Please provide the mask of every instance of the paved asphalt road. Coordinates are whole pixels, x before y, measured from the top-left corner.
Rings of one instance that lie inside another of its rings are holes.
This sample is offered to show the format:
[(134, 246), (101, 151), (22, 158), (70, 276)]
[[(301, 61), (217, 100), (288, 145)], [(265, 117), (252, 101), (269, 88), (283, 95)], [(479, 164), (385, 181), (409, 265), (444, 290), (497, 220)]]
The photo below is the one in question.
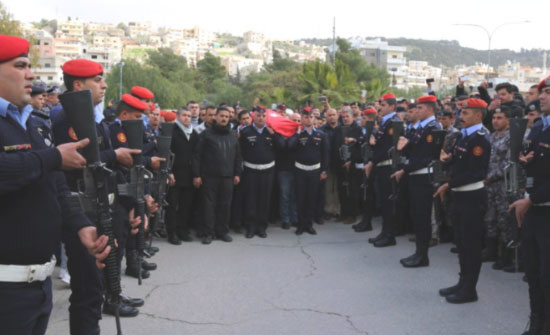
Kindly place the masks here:
[[(380, 249), (375, 248), (366, 242), (379, 230), (379, 224), (375, 224), (375, 233), (354, 233), (350, 226), (329, 222), (322, 226), (316, 226), (318, 236), (303, 235), (298, 237), (291, 231), (286, 231), (274, 226), (270, 227), (267, 239), (254, 238), (249, 240), (240, 235), (234, 235), (234, 243), (215, 241), (207, 247), (197, 241), (176, 247), (160, 240), (155, 244), (162, 249), (152, 260), (160, 266), (140, 287), (134, 279), (123, 276), (123, 290), (126, 295), (146, 298), (139, 317), (121, 320), (125, 335), (177, 334), (310, 335), (322, 334), (349, 335), (359, 334), (380, 335), (515, 335), (524, 331), (528, 315), (527, 285), (521, 281), (521, 275), (492, 270), (489, 264), (484, 264), (478, 286), (479, 302), (453, 306), (438, 295), (437, 289), (457, 283), (458, 271), (457, 257), (449, 252), (450, 244), (439, 245), (430, 249), (430, 267), (418, 269), (404, 269), (398, 260), (413, 253), (414, 245), (405, 237), (399, 237), (397, 246)], [(71, 291), (56, 279), (54, 283), (54, 307), (47, 334), (68, 334), (68, 298)], [(105, 316), (101, 322), (102, 334), (115, 334), (115, 323), (113, 317)]]

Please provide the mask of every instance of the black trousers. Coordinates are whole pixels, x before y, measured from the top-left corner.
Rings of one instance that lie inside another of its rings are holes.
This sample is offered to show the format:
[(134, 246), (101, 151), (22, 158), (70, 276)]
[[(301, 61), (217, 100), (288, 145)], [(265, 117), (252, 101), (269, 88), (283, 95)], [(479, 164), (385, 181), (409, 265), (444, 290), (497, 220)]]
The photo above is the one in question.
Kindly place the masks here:
[(102, 318), (101, 309), (104, 299), (103, 273), (96, 266), (95, 258), (89, 254), (87, 249), (81, 242), (76, 232), (64, 231), (63, 238), (65, 245), (68, 259), (67, 266), (71, 279), (70, 285), (71, 289), (71, 295), (69, 299), (70, 334), (99, 334), (99, 320)]
[(231, 207), (231, 213), (230, 226), (235, 229), (239, 228), (243, 225), (244, 221), (243, 216), (244, 218), (244, 189), (243, 191), (244, 175), (243, 179), (239, 185), (234, 186), (232, 202)]
[(340, 215), (343, 217), (356, 217), (359, 213), (359, 209), (358, 207), (359, 201), (358, 197), (359, 193), (359, 189), (361, 181), (353, 164), (351, 164), (349, 172), (342, 168), (338, 175), (338, 190), (340, 205)]
[(317, 221), (321, 219), (323, 219), (324, 215), (325, 199), (325, 181), (327, 180), (321, 180), (320, 183), (319, 189), (314, 216), (314, 220)]
[(303, 228), (301, 229), (312, 227), (313, 218), (316, 206), (315, 202), (316, 202), (320, 186), (320, 170), (310, 171), (306, 171), (295, 168), (295, 186), (297, 206), (298, 224), (298, 228)]
[(375, 167), (375, 184), (376, 194), (380, 196), (377, 199), (377, 206), (381, 209), (382, 219), (382, 233), (383, 233), (391, 237), (395, 236), (395, 228), (394, 223), (395, 217), (393, 209), (393, 203), (390, 199), (392, 192), (392, 188), (390, 176), (391, 176), (391, 166)]
[(483, 240), (484, 219), (487, 208), (487, 194), (485, 188), (479, 190), (463, 192), (452, 192), (453, 200), (452, 213), (454, 220), (455, 233), (459, 255), (460, 271), (464, 279), (464, 288), (468, 290), (475, 290), (479, 276), (482, 262), (481, 259)]
[(394, 223), (394, 231), (397, 235), (401, 235), (407, 233), (414, 233), (413, 221), (410, 209), (411, 205), (410, 200), (409, 186), (409, 182), (410, 176), (406, 174), (400, 179), (399, 185), (399, 191), (397, 203), (397, 210), (395, 214)]
[(367, 179), (365, 175), (364, 169), (361, 169), (359, 173), (360, 173), (361, 183), (359, 190), (359, 210), (363, 217), (363, 220), (370, 221), (375, 214), (376, 208), (376, 201), (375, 184), (374, 169), (371, 173), (370, 177)]
[(167, 233), (170, 234), (189, 235), (192, 224), (192, 212), (195, 205), (196, 190), (193, 186), (185, 187), (180, 187), (174, 186), (169, 189), (167, 197), (169, 205), (166, 209), (166, 225)]
[(433, 200), (433, 188), (428, 174), (424, 174), (420, 175), (409, 175), (408, 182), (408, 188), (410, 216), (412, 220), (414, 232), (416, 237), (416, 253), (423, 256), (427, 256), (428, 254), (429, 242), (431, 238), (432, 231), (431, 222), (431, 215)]
[(244, 207), (245, 219), (245, 223), (247, 231), (253, 233), (262, 233), (266, 231), (269, 219), (271, 199), (275, 169), (271, 168), (266, 170), (256, 170), (245, 167), (243, 175), (243, 184), (244, 198), (246, 206)]
[(0, 322), (2, 334), (33, 335), (41, 335), (45, 334), (52, 307), (52, 287), (51, 278), (47, 278), (45, 281), (29, 283), (23, 282), (0, 282)]
[(550, 218), (550, 207), (542, 207), (532, 206), (527, 212), (523, 222), (522, 231), (522, 242), (525, 270), (529, 286), (529, 293), (531, 313), (536, 314), (543, 317), (547, 323), (550, 319)]
[(201, 206), (203, 213), (202, 231), (203, 235), (218, 236), (223, 236), (229, 232), (228, 223), (229, 223), (232, 197), (233, 193), (233, 177), (203, 177), (202, 179), (203, 183), (201, 187), (202, 191), (202, 202)]

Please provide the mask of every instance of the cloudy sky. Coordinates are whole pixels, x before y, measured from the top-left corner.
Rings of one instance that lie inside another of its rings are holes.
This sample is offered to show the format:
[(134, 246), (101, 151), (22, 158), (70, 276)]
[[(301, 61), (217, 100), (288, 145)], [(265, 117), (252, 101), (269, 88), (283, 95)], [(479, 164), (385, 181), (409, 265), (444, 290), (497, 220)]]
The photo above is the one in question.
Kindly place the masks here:
[(491, 32), (502, 24), (529, 21), (523, 24), (508, 24), (497, 29), (492, 39), (492, 49), (550, 48), (548, 33), (550, 1), (518, 1), (502, 0), (498, 2), (474, 0), (448, 1), (406, 1), (402, 0), (384, 1), (319, 0), (315, 1), (284, 0), (268, 1), (249, 0), (213, 1), (206, 0), (177, 2), (169, 0), (100, 0), (86, 1), (64, 0), (29, 1), (15, 0), (0, 0), (17, 19), (23, 21), (37, 21), (43, 18), (53, 18), (77, 17), (85, 21), (112, 23), (135, 21), (151, 21), (154, 27), (165, 26), (188, 28), (196, 25), (216, 31), (237, 34), (250, 30), (261, 32), (272, 39), (295, 39), (307, 37), (331, 38), (333, 17), (336, 17), (337, 35), (342, 37), (359, 36), (375, 36), (457, 40), (464, 46), (486, 50), (488, 42), (487, 34), (481, 28), (453, 25), (458, 23), (483, 25)]

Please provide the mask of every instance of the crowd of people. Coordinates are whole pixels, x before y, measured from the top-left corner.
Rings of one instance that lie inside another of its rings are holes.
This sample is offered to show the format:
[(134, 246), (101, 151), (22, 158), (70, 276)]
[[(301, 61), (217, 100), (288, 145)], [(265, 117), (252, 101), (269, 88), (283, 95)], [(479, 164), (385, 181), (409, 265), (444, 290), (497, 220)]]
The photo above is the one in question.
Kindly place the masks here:
[[(135, 86), (117, 102), (102, 107), (107, 86), (101, 65), (89, 60), (71, 60), (63, 65), (64, 89), (34, 81), (28, 57), (28, 41), (10, 36), (0, 36), (0, 191), (5, 232), (0, 249), (0, 296), (2, 300), (0, 319), (11, 334), (44, 334), (51, 309), (51, 278), (56, 252), (61, 258), (60, 278), (71, 285), (70, 322), (71, 334), (98, 334), (102, 312), (119, 316), (136, 316), (145, 301), (120, 295), (105, 289), (105, 258), (114, 253), (119, 273), (123, 257), (126, 261), (125, 275), (146, 280), (157, 265), (146, 260), (159, 250), (153, 245), (143, 245), (142, 232), (178, 246), (198, 238), (205, 246), (216, 240), (232, 242), (231, 234), (243, 234), (247, 238), (266, 238), (275, 224), (286, 230), (295, 228), (294, 234), (317, 234), (314, 224), (334, 223), (349, 224), (356, 233), (373, 231), (372, 218), (381, 216), (382, 230), (367, 241), (377, 248), (396, 246), (396, 237), (407, 234), (416, 246), (415, 253), (399, 261), (406, 269), (429, 266), (429, 248), (439, 243), (453, 243), (452, 252), (458, 254), (460, 270), (457, 284), (438, 291), (450, 303), (458, 304), (478, 301), (476, 288), (482, 262), (492, 262), (492, 269), (524, 273), (529, 289), (531, 316), (527, 335), (550, 334), (550, 185), (550, 77), (531, 87), (524, 97), (512, 83), (500, 83), (493, 89), (488, 81), (471, 90), (460, 80), (454, 96), (438, 97), (427, 81), (427, 94), (412, 101), (387, 93), (374, 102), (360, 101), (331, 106), (329, 98), (321, 95), (319, 107), (309, 104), (291, 110), (283, 103), (266, 108), (258, 100), (252, 108), (223, 103), (216, 106), (190, 101), (175, 111), (162, 109), (154, 102), (155, 94), (145, 87)], [(99, 234), (101, 213), (72, 200), (81, 191), (87, 165), (82, 149), (91, 144), (80, 136), (59, 96), (87, 90), (91, 92), (100, 161), (116, 174), (116, 181), (108, 181), (110, 215), (117, 246), (108, 243), (112, 237)], [(136, 174), (138, 164), (161, 178), (167, 192), (158, 195), (146, 185), (132, 196), (119, 187), (139, 189)], [(140, 145), (132, 144), (131, 121), (140, 123)], [(163, 155), (159, 143), (162, 136), (170, 136), (170, 157)], [(40, 276), (26, 275), (31, 269), (39, 269)]]

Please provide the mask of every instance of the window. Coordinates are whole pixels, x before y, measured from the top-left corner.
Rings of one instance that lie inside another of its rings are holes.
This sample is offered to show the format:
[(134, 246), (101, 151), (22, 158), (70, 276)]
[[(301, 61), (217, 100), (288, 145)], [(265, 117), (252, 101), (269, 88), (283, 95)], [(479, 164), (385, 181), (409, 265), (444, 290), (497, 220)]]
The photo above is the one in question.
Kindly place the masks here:
[(93, 59), (97, 59), (97, 55), (92, 55), (91, 58)]
[(53, 76), (48, 76), (48, 80), (51, 80), (49, 81), (53, 80)]
[(397, 57), (397, 55), (392, 55), (392, 58), (396, 59)]
[(50, 68), (51, 67), (50, 63), (45, 63), (44, 66), (46, 68)]

